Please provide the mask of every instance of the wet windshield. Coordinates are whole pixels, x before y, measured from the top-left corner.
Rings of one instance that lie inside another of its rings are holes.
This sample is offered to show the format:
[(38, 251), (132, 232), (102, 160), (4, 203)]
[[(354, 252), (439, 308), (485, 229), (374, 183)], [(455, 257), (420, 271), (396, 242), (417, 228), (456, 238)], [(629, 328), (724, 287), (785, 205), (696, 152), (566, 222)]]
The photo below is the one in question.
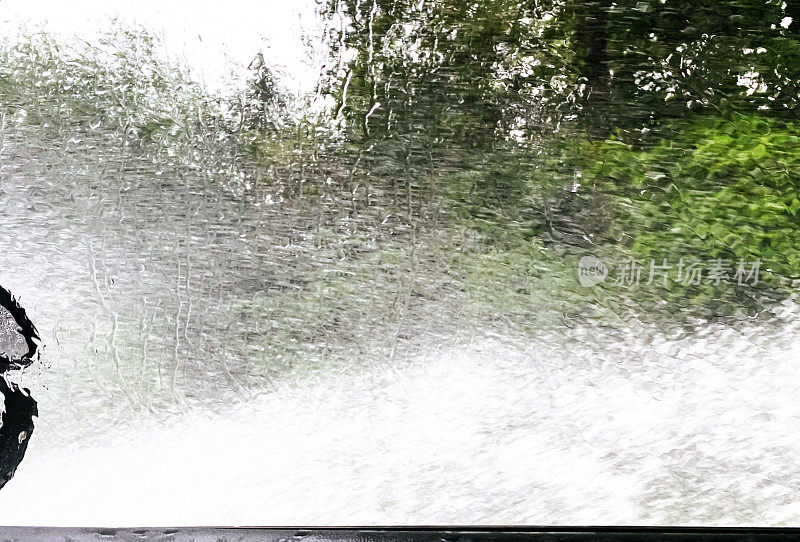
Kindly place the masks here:
[(0, 308), (0, 355), (9, 360), (3, 390), (9, 421), (13, 396), (26, 406), (19, 426), (3, 421), (10, 445), (25, 456), (0, 494), (0, 524), (29, 525), (797, 524), (799, 355), (800, 149), (799, 97), (800, 11), (792, 3), (580, 0), (326, 0), (318, 2), (76, 3), (68, 9), (51, 0), (34, 7), (12, 0), (0, 4), (0, 284), (13, 295), (38, 329), (41, 358), (32, 359), (25, 321)]

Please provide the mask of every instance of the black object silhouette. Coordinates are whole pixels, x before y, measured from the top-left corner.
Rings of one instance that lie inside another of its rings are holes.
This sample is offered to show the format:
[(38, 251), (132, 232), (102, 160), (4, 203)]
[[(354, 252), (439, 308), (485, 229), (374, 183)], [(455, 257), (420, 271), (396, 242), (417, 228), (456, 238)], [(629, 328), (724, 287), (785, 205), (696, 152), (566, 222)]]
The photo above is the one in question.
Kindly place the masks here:
[(0, 428), (0, 489), (4, 486), (14, 475), (25, 454), (30, 437), (34, 428), (33, 417), (38, 415), (37, 403), (30, 395), (28, 390), (17, 386), (7, 380), (8, 370), (30, 366), (39, 356), (38, 343), (39, 339), (38, 332), (22, 308), (8, 291), (0, 286), (0, 374), (0, 392), (3, 396), (5, 405)]

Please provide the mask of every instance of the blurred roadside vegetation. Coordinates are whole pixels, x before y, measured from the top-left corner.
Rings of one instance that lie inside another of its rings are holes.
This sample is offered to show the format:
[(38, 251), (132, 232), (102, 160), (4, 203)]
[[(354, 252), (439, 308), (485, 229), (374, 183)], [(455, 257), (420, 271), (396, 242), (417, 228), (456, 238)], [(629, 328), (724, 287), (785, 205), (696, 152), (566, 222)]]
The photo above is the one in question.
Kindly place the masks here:
[[(795, 294), (800, 265), (797, 237), (800, 225), (796, 136), (800, 77), (795, 59), (800, 49), (800, 10), (793, 4), (739, 0), (721, 2), (565, 0), (532, 2), (497, 0), (476, 3), (447, 0), (429, 2), (329, 0), (326, 8), (342, 22), (332, 29), (334, 54), (348, 59), (330, 70), (328, 90), (337, 98), (337, 110), (362, 163), (365, 147), (409, 195), (436, 185), (453, 215), (486, 237), (498, 249), (511, 243), (542, 243), (568, 266), (576, 266), (569, 256), (585, 253), (621, 261), (627, 258), (642, 263), (644, 284), (650, 261), (677, 263), (682, 259), (731, 264), (730, 280), (684, 284), (674, 279), (665, 287), (643, 284), (618, 289), (608, 279), (595, 294), (607, 296), (617, 313), (640, 304), (640, 317), (646, 318), (665, 301), (675, 310), (658, 309), (660, 316), (715, 317), (758, 313)], [(759, 284), (738, 284), (734, 276), (738, 263), (760, 262)], [(374, 170), (372, 164), (362, 167), (366, 175)]]
[[(0, 44), (0, 106), (4, 137), (16, 130), (79, 163), (97, 159), (97, 148), (120, 150), (121, 163), (95, 164), (106, 181), (124, 188), (134, 162), (137, 183), (218, 193), (267, 224), (264, 244), (293, 246), (292, 276), (240, 285), (215, 306), (236, 326), (250, 330), (223, 370), (232, 387), (246, 387), (290, 373), (306, 376), (337, 360), (383, 357), (394, 360), (414, 352), (428, 337), (447, 338), (485, 327), (529, 335), (590, 319), (623, 327), (633, 320), (693, 322), (698, 318), (755, 316), (796, 294), (800, 263), (800, 129), (797, 118), (800, 83), (800, 14), (795, 6), (772, 1), (595, 1), (325, 0), (320, 6), (329, 58), (315, 94), (289, 97), (261, 56), (255, 59), (248, 87), (226, 97), (210, 93), (179, 68), (160, 58), (153, 38), (141, 30), (116, 29), (99, 44), (65, 43), (42, 34)], [(762, 274), (758, 285), (723, 283), (616, 286), (610, 278), (594, 289), (579, 285), (576, 275), (578, 259), (588, 253), (609, 262), (629, 258), (642, 262), (686, 259), (760, 262)], [(149, 396), (154, 387), (174, 388), (179, 371), (201, 370), (179, 363), (178, 332), (159, 343), (175, 352), (175, 366), (162, 371), (117, 367), (117, 378), (147, 382), (127, 394)], [(127, 349), (135, 353), (143, 334), (138, 306), (122, 316), (110, 358)], [(112, 364), (98, 362), (97, 371), (111, 371)]]

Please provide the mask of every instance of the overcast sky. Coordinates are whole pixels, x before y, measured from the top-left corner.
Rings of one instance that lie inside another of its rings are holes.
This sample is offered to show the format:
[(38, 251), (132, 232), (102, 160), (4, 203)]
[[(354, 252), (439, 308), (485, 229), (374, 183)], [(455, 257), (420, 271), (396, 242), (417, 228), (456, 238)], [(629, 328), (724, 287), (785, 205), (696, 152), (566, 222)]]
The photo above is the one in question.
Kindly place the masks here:
[(307, 54), (301, 39), (303, 32), (313, 32), (317, 27), (313, 0), (31, 0), (0, 0), (0, 30), (6, 35), (22, 26), (28, 32), (44, 28), (53, 33), (78, 36), (91, 41), (101, 31), (108, 28), (115, 17), (124, 22), (143, 25), (162, 38), (170, 57), (188, 63), (202, 80), (212, 87), (219, 88), (231, 79), (230, 73), (241, 73), (258, 51), (264, 51), (266, 57), (286, 74), (286, 83), (294, 88), (307, 89), (312, 87), (318, 69), (306, 60)]

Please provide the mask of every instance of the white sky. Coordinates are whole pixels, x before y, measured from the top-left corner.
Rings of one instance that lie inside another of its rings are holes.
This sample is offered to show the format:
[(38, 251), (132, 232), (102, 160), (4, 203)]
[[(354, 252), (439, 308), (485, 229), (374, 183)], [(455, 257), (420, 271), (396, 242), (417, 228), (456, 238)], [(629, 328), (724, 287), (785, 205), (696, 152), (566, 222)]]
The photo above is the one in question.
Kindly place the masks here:
[(91, 41), (116, 18), (124, 22), (143, 25), (162, 39), (170, 57), (189, 64), (199, 78), (213, 88), (221, 88), (231, 81), (231, 73), (240, 75), (258, 51), (263, 51), (267, 59), (286, 75), (284, 80), (291, 89), (304, 90), (312, 88), (318, 69), (310, 59), (302, 40), (303, 33), (314, 33), (319, 26), (314, 9), (314, 0), (7, 0), (0, 0), (0, 32), (7, 36), (21, 27), (27, 32), (45, 29), (52, 33), (78, 37)]

